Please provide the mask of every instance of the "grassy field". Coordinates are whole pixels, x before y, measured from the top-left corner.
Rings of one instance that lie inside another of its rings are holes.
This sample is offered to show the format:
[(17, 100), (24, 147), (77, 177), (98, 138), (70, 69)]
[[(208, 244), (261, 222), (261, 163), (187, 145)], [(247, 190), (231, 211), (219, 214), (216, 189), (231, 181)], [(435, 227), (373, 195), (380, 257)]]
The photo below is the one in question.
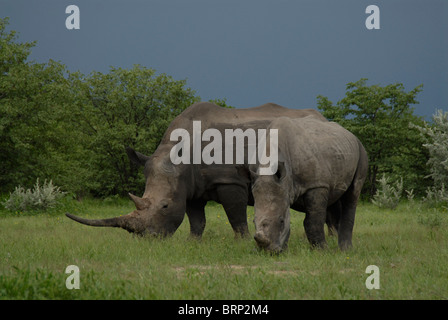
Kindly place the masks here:
[[(370, 204), (361, 204), (358, 210), (353, 239), (354, 249), (348, 252), (339, 252), (336, 238), (328, 238), (329, 246), (327, 250), (311, 250), (305, 238), (302, 222), (304, 214), (292, 212), (291, 236), (288, 250), (281, 255), (273, 256), (256, 250), (254, 239), (236, 240), (221, 205), (207, 206), (207, 224), (202, 241), (189, 239), (189, 224), (186, 218), (174, 236), (168, 239), (147, 239), (135, 237), (121, 229), (87, 227), (70, 220), (62, 214), (66, 211), (89, 217), (107, 217), (127, 213), (133, 209), (132, 201), (112, 199), (108, 201), (87, 200), (82, 203), (71, 202), (60, 209), (34, 215), (0, 211), (0, 299), (448, 299), (448, 222), (446, 210), (427, 209), (420, 205), (402, 204), (395, 210), (381, 210)], [(67, 290), (65, 268), (70, 265), (77, 265), (80, 271), (80, 290)], [(380, 273), (380, 289), (367, 290), (365, 283), (369, 275), (365, 272), (368, 265), (377, 265)], [(253, 234), (253, 209), (249, 208), (249, 226)]]

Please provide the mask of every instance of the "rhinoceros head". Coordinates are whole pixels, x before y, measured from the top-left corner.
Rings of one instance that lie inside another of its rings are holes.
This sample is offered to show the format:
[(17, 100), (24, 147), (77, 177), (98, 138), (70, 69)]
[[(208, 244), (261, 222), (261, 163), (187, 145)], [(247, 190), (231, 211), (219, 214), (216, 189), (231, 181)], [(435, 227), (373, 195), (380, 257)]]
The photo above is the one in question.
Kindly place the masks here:
[(159, 157), (155, 155), (148, 157), (138, 154), (141, 160), (145, 165), (146, 188), (142, 198), (129, 194), (137, 209), (126, 215), (105, 219), (86, 219), (67, 213), (66, 216), (80, 223), (92, 226), (115, 227), (119, 227), (136, 234), (143, 235), (168, 236), (175, 232), (182, 222), (186, 211), (186, 182), (184, 178), (185, 173), (182, 167), (173, 165), (166, 157)]
[(290, 210), (289, 212), (290, 203), (288, 183), (288, 178), (286, 175), (284, 164), (279, 163), (277, 173), (273, 175), (258, 175), (255, 170), (250, 172), (253, 182), (252, 191), (254, 198), (254, 222), (256, 230), (254, 238), (259, 247), (268, 251), (276, 253), (280, 252), (287, 246), (287, 242), (289, 238), (290, 228)]

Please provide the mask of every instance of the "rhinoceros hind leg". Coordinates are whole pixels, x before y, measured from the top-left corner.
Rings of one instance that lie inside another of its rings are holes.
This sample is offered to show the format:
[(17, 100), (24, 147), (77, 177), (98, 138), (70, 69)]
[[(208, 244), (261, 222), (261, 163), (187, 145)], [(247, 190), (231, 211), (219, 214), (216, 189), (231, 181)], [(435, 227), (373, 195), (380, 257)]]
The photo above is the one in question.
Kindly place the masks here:
[(344, 195), (341, 200), (342, 204), (342, 210), (339, 224), (338, 235), (338, 244), (341, 250), (349, 250), (352, 246), (352, 236), (355, 219), (355, 216), (359, 193), (354, 191), (352, 185)]
[(342, 210), (342, 205), (341, 201), (338, 200), (337, 202), (327, 208), (326, 222), (328, 230), (328, 235), (331, 236), (335, 236), (338, 234), (339, 222)]

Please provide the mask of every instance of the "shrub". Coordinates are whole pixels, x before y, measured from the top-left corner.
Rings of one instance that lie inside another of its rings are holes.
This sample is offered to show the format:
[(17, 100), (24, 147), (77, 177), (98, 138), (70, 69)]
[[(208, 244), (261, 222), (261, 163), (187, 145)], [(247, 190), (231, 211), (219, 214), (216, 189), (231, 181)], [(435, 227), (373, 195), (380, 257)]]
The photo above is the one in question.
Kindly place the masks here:
[(418, 222), (421, 224), (431, 228), (435, 228), (440, 227), (444, 223), (443, 218), (441, 214), (438, 210), (432, 209), (434, 210), (428, 210), (427, 212), (419, 214), (418, 217)]
[(448, 112), (443, 112), (442, 110), (438, 110), (433, 116), (433, 123), (431, 124), (425, 123), (424, 126), (415, 126), (419, 129), (422, 136), (426, 142), (422, 145), (429, 151), (429, 159), (427, 163), (430, 169), (431, 173), (429, 176), (433, 179), (433, 186), (426, 189), (426, 197), (423, 198), (424, 202), (432, 206), (448, 205), (448, 191), (444, 188), (448, 183)]
[(408, 201), (411, 203), (415, 202), (414, 201), (415, 193), (414, 195), (414, 191), (413, 189), (409, 190), (411, 191), (405, 190), (405, 192), (407, 196)]
[(378, 180), (379, 186), (372, 200), (372, 203), (381, 208), (385, 208), (394, 209), (398, 206), (403, 190), (403, 178), (398, 183), (398, 181), (393, 184), (389, 184), (389, 179), (383, 174), (382, 178)]
[(428, 188), (426, 192), (426, 197), (423, 198), (423, 201), (429, 205), (433, 207), (442, 206), (448, 206), (448, 190), (445, 189), (445, 186), (442, 182), (440, 189), (436, 188), (437, 187)]
[(429, 152), (430, 157), (427, 163), (431, 171), (431, 176), (434, 181), (434, 186), (440, 189), (442, 185), (448, 183), (448, 112), (443, 112), (442, 110), (438, 110), (433, 116), (433, 121), (432, 125), (425, 123), (424, 127), (417, 127), (427, 142), (423, 145)]
[(53, 185), (52, 181), (51, 179), (48, 183), (46, 179), (41, 186), (38, 178), (33, 189), (26, 189), (20, 186), (15, 188), (15, 192), (11, 193), (9, 199), (4, 202), (4, 207), (9, 210), (14, 211), (21, 211), (44, 210), (55, 207), (60, 199), (65, 193), (60, 191), (59, 187)]

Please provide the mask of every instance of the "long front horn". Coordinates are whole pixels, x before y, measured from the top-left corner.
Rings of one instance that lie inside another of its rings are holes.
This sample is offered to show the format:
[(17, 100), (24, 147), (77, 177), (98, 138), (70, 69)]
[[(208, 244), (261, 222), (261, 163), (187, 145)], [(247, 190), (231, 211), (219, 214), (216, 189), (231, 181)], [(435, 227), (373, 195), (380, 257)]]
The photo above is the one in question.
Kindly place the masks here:
[(135, 215), (135, 212), (128, 213), (130, 214), (117, 217), (104, 219), (87, 219), (76, 216), (66, 212), (66, 216), (71, 219), (78, 222), (89, 226), (102, 227), (120, 227), (132, 233), (142, 234), (145, 232), (146, 226), (141, 220), (140, 218)]
[(79, 217), (69, 213), (64, 214), (69, 218), (80, 223), (91, 226), (102, 227), (124, 227), (125, 225), (125, 218), (126, 216), (117, 217), (105, 219), (87, 219)]

